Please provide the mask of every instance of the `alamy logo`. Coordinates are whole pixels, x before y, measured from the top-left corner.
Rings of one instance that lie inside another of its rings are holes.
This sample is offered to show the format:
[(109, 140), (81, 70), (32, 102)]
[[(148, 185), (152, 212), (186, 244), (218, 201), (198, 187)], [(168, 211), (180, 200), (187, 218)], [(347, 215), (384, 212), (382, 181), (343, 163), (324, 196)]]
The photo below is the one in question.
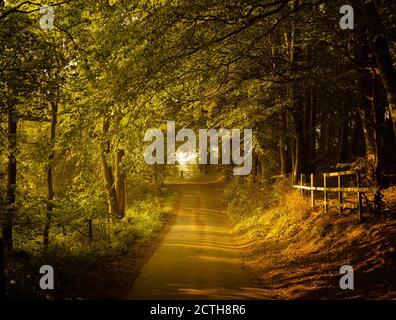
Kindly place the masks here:
[(344, 30), (353, 30), (354, 28), (354, 8), (350, 5), (345, 5), (340, 8), (340, 14), (343, 14), (343, 16), (340, 20), (339, 24), (341, 29)]
[(340, 268), (340, 273), (343, 274), (339, 282), (341, 290), (354, 290), (354, 270), (352, 266), (348, 265), (345, 265)]
[(44, 290), (53, 290), (54, 288), (54, 270), (52, 266), (48, 265), (44, 265), (40, 267), (39, 273), (44, 275), (40, 278), (39, 284), (41, 289)]
[(53, 29), (54, 27), (54, 8), (51, 6), (45, 6), (41, 8), (40, 9), (40, 13), (43, 15), (40, 20), (40, 28), (43, 29)]
[[(174, 121), (167, 121), (166, 144), (164, 134), (161, 129), (151, 129), (147, 130), (144, 137), (144, 142), (153, 142), (145, 148), (144, 157), (147, 164), (176, 164), (176, 161), (180, 163), (195, 163), (199, 157), (199, 164), (208, 164), (208, 152), (209, 154), (209, 164), (218, 164), (221, 157), (221, 164), (231, 164), (231, 162), (239, 167), (233, 169), (234, 175), (249, 175), (252, 169), (252, 129), (244, 129), (243, 146), (243, 155), (241, 155), (241, 129), (235, 129), (230, 130), (226, 129), (199, 129), (199, 151), (197, 155), (197, 138), (195, 132), (191, 129), (183, 128), (176, 133), (175, 125)], [(176, 142), (185, 142), (180, 145), (176, 151)], [(219, 140), (221, 140), (221, 154), (219, 150)], [(165, 147), (166, 149), (166, 160), (165, 157)]]

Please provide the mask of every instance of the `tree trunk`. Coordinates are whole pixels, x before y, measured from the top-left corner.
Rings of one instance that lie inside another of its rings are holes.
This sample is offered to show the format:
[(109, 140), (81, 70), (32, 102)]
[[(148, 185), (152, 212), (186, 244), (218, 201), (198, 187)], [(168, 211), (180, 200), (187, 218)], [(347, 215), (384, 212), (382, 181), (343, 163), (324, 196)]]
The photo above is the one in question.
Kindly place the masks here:
[(125, 171), (122, 164), (122, 160), (125, 154), (124, 150), (119, 149), (117, 152), (116, 157), (115, 177), (116, 189), (118, 203), (119, 213), (121, 218), (125, 216), (126, 198), (126, 176)]
[(305, 163), (306, 165), (306, 156), (305, 151), (306, 149), (304, 143), (304, 134), (303, 117), (302, 110), (299, 110), (298, 100), (295, 96), (296, 101), (295, 102), (294, 110), (292, 113), (294, 123), (295, 145), (295, 154), (294, 161), (295, 159), (294, 169), (294, 175), (299, 177), (300, 173), (305, 173), (306, 168)]
[[(304, 140), (306, 143), (304, 145), (304, 154), (306, 154), (309, 162), (310, 149), (311, 133), (311, 110), (312, 112), (311, 105), (311, 88), (309, 87), (304, 90), (303, 112), (303, 134)], [(305, 87), (309, 86), (308, 85), (307, 83), (303, 83), (304, 88)]]
[(280, 174), (285, 177), (289, 176), (290, 170), (290, 166), (287, 148), (287, 142), (286, 135), (287, 129), (286, 112), (282, 111), (280, 115), (280, 138), (279, 142), (280, 160)]
[(352, 157), (354, 158), (359, 157), (363, 157), (365, 154), (365, 147), (364, 143), (363, 143), (365, 139), (364, 137), (361, 119), (360, 114), (359, 112), (355, 112), (353, 124), (353, 128), (351, 141), (353, 142), (352, 145)]
[(390, 112), (392, 117), (393, 124), (395, 135), (396, 133), (396, 74), (389, 48), (388, 42), (385, 36), (385, 32), (377, 8), (372, 0), (363, 1), (363, 6), (367, 23), (366, 28), (368, 35), (368, 40), (370, 48), (375, 58), (379, 72), (380, 77), (386, 93)]
[(110, 142), (107, 136), (110, 127), (110, 123), (109, 118), (105, 117), (103, 118), (102, 131), (103, 139), (101, 156), (102, 170), (106, 189), (108, 198), (108, 202), (109, 212), (110, 218), (114, 216), (118, 216), (120, 211), (119, 210), (117, 196), (112, 169), (108, 162), (108, 158), (110, 153)]
[[(308, 81), (304, 81), (302, 85), (304, 89), (303, 106), (303, 126), (304, 152), (305, 162), (303, 170), (305, 174), (311, 173), (311, 168), (313, 159), (311, 155), (312, 140), (314, 135), (315, 129), (312, 125), (312, 121), (313, 101), (313, 91), (312, 84)], [(313, 57), (312, 52), (312, 46), (310, 40), (305, 48), (305, 55), (304, 59), (311, 62)]]
[(5, 215), (2, 228), (3, 232), (3, 236), (5, 249), (7, 253), (11, 252), (13, 248), (13, 222), (15, 209), (16, 193), (17, 162), (16, 157), (17, 139), (16, 141), (17, 129), (17, 121), (14, 107), (9, 107), (7, 114), (8, 120), (8, 153), (7, 180), (5, 210)]
[(294, 138), (293, 141), (290, 142), (291, 154), (291, 164), (292, 172), (293, 176), (295, 172), (296, 156), (296, 151), (295, 153), (296, 147), (296, 143)]
[(380, 91), (377, 80), (372, 78), (368, 75), (360, 79), (361, 95), (364, 97), (360, 106), (359, 111), (361, 116), (366, 146), (366, 155), (367, 159), (372, 165), (374, 169), (374, 175), (373, 179), (375, 185), (378, 189), (377, 193), (380, 194), (380, 189), (382, 185), (383, 157), (382, 151), (383, 149), (383, 135), (386, 106), (380, 103), (377, 98)]
[(383, 150), (384, 142), (383, 137), (385, 126), (385, 119), (386, 105), (379, 101), (378, 96), (381, 94), (380, 79), (373, 79), (373, 95), (372, 111), (374, 115), (374, 137), (376, 146), (375, 165), (375, 181), (377, 186), (382, 188), (383, 184), (383, 172), (384, 166), (383, 162), (384, 158)]
[(364, 135), (366, 158), (372, 165), (376, 166), (381, 150), (377, 144), (376, 133), (379, 124), (377, 121), (378, 104), (377, 99), (378, 92), (378, 87), (376, 83), (375, 75), (366, 70), (370, 69), (375, 69), (376, 63), (374, 60), (370, 59), (368, 42), (366, 38), (361, 36), (360, 34), (362, 26), (358, 24), (358, 31), (354, 35), (354, 41), (352, 45), (353, 51), (353, 55), (356, 60), (365, 70), (359, 75), (357, 83), (358, 83), (359, 103), (358, 110), (361, 120)]
[[(304, 143), (304, 97), (300, 93), (302, 90), (300, 83), (293, 82), (288, 85), (288, 94), (291, 101), (291, 113), (294, 125), (295, 143), (294, 154), (293, 173), (296, 175), (306, 171), (306, 164), (307, 160), (306, 149)], [(296, 63), (301, 60), (301, 49), (295, 46), (296, 38), (296, 29), (294, 23), (294, 17), (292, 14), (291, 29), (290, 34), (285, 33), (286, 47), (288, 50), (287, 58), (290, 65), (290, 72), (295, 73)], [(292, 1), (291, 5), (292, 9), (296, 5), (296, 1)]]
[[(161, 193), (159, 180), (158, 173), (158, 164), (153, 164), (152, 167), (152, 180), (154, 191), (154, 193), (157, 197)], [(206, 169), (206, 166), (205, 167)]]
[(349, 148), (349, 141), (348, 137), (349, 131), (349, 114), (344, 120), (344, 122), (342, 128), (341, 144), (339, 157), (339, 161), (340, 163), (344, 163), (348, 162), (349, 156), (348, 152)]
[(375, 139), (374, 124), (374, 117), (371, 106), (372, 102), (369, 97), (372, 97), (372, 90), (370, 87), (370, 79), (368, 79), (368, 75), (359, 80), (360, 83), (361, 95), (363, 99), (358, 108), (364, 133), (365, 143), (366, 157), (368, 161), (374, 163), (377, 151), (376, 150), (377, 148)]
[(258, 157), (257, 153), (253, 152), (252, 159), (252, 169), (251, 174), (253, 183), (254, 182), (256, 182), (258, 173), (258, 165), (259, 165), (258, 161)]
[(316, 171), (316, 156), (317, 158), (316, 150), (317, 134), (316, 130), (317, 124), (317, 108), (316, 93), (316, 89), (312, 87), (311, 92), (311, 104), (310, 121), (309, 128), (310, 126), (309, 145), (309, 155), (308, 155), (310, 167), (309, 168), (309, 173), (315, 173)]
[(54, 146), (56, 131), (57, 119), (57, 115), (58, 109), (57, 102), (50, 102), (49, 105), (51, 108), (51, 112), (52, 116), (51, 121), (50, 138), (51, 150), (48, 161), (47, 176), (47, 204), (46, 208), (47, 210), (46, 215), (46, 219), (44, 228), (43, 233), (43, 242), (44, 248), (47, 248), (49, 244), (49, 235), (53, 206), (52, 202), (54, 198), (53, 180), (54, 160), (55, 151), (54, 150)]

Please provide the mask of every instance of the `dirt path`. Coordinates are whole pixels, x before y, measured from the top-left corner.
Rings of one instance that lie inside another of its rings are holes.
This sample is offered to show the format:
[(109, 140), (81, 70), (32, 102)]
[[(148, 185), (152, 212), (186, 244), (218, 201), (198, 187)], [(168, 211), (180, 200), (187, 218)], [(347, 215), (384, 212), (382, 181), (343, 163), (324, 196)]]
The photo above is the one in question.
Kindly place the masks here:
[(221, 206), (222, 185), (217, 183), (202, 183), (198, 184), (190, 184), (178, 185), (179, 198), (176, 209), (177, 215), (175, 224), (164, 238), (160, 246), (145, 266), (125, 299), (245, 299), (264, 298), (270, 295), (256, 286), (249, 278), (248, 274), (242, 267), (242, 261), (236, 239), (231, 234), (231, 226), (225, 211)]

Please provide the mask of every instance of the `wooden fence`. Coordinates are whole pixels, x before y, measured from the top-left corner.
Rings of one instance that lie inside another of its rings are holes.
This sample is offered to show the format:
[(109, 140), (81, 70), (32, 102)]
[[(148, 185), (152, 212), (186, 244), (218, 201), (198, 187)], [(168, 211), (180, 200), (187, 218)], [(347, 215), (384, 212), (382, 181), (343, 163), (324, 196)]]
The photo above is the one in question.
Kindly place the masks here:
[[(299, 185), (295, 176), (293, 178), (292, 187), (300, 190), (300, 191), (303, 196), (303, 191), (305, 190), (310, 192), (311, 203), (311, 207), (314, 208), (315, 206), (314, 192), (319, 191), (323, 192), (324, 201), (323, 199), (324, 212), (328, 212), (329, 202), (328, 197), (329, 193), (338, 193), (338, 208), (340, 213), (342, 213), (342, 210), (347, 208), (350, 209), (357, 209), (359, 214), (360, 221), (363, 221), (362, 203), (362, 198), (364, 194), (372, 191), (372, 188), (361, 187), (361, 183), (359, 174), (355, 172), (351, 171), (345, 171), (341, 172), (323, 173), (323, 186), (314, 186), (314, 176), (312, 173), (310, 176), (310, 185), (308, 186), (304, 185), (304, 177), (302, 173), (300, 177)], [(342, 187), (342, 176), (356, 176), (356, 187)], [(346, 192), (357, 193), (357, 204), (344, 203), (343, 194)], [(338, 187), (328, 187), (328, 183), (330, 178), (334, 178), (336, 177), (338, 181)]]

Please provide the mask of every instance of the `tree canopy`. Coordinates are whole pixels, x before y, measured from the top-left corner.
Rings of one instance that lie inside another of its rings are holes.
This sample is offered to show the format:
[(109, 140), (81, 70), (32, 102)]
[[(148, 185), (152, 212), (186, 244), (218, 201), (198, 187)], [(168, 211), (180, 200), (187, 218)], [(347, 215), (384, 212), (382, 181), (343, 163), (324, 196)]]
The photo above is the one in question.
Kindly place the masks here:
[[(73, 205), (86, 218), (104, 210), (117, 220), (125, 215), (125, 187), (139, 181), (151, 181), (159, 194), (163, 177), (173, 171), (168, 165), (146, 165), (143, 155), (145, 131), (150, 128), (165, 128), (168, 121), (175, 121), (178, 128), (253, 128), (253, 180), (260, 184), (276, 175), (285, 176), (316, 173), (340, 167), (347, 167), (372, 173), (370, 180), (379, 190), (391, 182), (395, 169), (396, 76), (395, 71), (396, 9), (394, 1), (352, 1), (355, 19), (354, 30), (343, 30), (339, 25), (343, 1), (293, 0), (158, 1), (89, 0), (57, 1), (16, 1), (0, 1), (0, 92), (1, 152), (0, 156), (1, 196), (3, 236), (9, 249), (13, 246), (12, 232), (19, 219), (32, 218), (29, 212), (40, 210), (36, 233), (43, 234), (45, 247), (51, 242), (51, 220), (67, 221), (62, 209)], [(40, 27), (40, 21), (49, 11), (41, 11), (45, 4), (52, 6), (54, 26), (47, 28)]]

